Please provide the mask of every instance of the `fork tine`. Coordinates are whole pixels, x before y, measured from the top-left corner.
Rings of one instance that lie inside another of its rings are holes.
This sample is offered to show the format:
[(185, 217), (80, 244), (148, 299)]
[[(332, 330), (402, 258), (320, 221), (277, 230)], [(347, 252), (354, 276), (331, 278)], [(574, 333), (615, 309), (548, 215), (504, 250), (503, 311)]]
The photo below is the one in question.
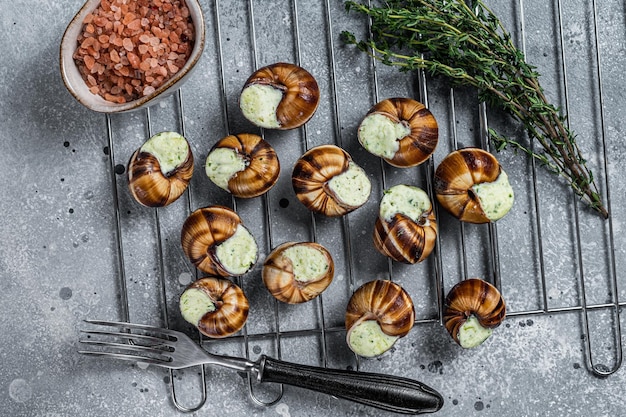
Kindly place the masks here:
[(169, 340), (153, 336), (141, 334), (128, 333), (122, 332), (112, 332), (97, 330), (80, 330), (80, 332), (89, 335), (112, 336), (132, 340), (137, 340), (148, 341), (172, 347), (174, 347), (173, 342)]
[(161, 356), (163, 356), (168, 362), (171, 358), (166, 354), (171, 352), (171, 351), (155, 348), (151, 346), (137, 345), (128, 344), (102, 341), (98, 340), (79, 340), (79, 342), (88, 345), (107, 347), (115, 348), (121, 350), (131, 352), (150, 354)]
[(98, 351), (89, 351), (79, 350), (78, 353), (90, 356), (108, 357), (112, 358), (119, 359), (136, 362), (140, 362), (165, 367), (169, 367), (169, 361), (162, 360), (154, 358), (150, 358), (136, 355), (108, 352)]
[(180, 332), (172, 330), (148, 325), (131, 323), (123, 322), (110, 321), (94, 320), (86, 319), (85, 322), (91, 324), (105, 326), (116, 327), (120, 327), (130, 329), (149, 331), (175, 337), (180, 337)]

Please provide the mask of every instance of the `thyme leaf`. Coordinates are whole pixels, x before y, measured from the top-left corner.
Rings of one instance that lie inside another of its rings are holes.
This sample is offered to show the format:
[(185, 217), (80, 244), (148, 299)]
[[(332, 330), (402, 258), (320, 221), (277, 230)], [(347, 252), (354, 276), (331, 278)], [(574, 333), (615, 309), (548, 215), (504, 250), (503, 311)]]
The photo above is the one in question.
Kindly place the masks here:
[(498, 151), (508, 147), (534, 158), (542, 165), (568, 182), (575, 194), (606, 219), (608, 214), (590, 170), (560, 109), (549, 103), (539, 82), (540, 75), (533, 66), (526, 62), (523, 52), (518, 49), (496, 15), (480, 0), (474, 0), (471, 7), (463, 0), (386, 0), (383, 6), (369, 6), (353, 1), (345, 2), (346, 9), (367, 15), (371, 22), (371, 32), (367, 39), (359, 40), (350, 32), (341, 33), (344, 41), (367, 53), (384, 64), (395, 67), (402, 71), (423, 70), (432, 76), (444, 76), (449, 78), (454, 86), (471, 86), (477, 88), (479, 101), (504, 110), (525, 127), (531, 141), (539, 142), (543, 150), (538, 152), (489, 128), (490, 139)]

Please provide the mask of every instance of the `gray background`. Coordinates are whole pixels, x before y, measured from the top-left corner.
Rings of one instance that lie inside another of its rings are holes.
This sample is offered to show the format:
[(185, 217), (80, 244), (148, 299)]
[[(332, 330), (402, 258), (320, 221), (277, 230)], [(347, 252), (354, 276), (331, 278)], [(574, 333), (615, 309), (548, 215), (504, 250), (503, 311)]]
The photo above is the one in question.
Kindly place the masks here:
[[(323, 92), (319, 110), (304, 130), (264, 133), (280, 155), (282, 170), (280, 181), (267, 197), (234, 203), (257, 239), (263, 256), (285, 240), (316, 240), (331, 249), (337, 265), (335, 280), (321, 300), (295, 307), (275, 304), (260, 282), (260, 265), (239, 281), (252, 302), (247, 336), (204, 345), (212, 351), (240, 355), (279, 354), (274, 332), (281, 330), (280, 357), (295, 362), (394, 374), (420, 380), (440, 391), (446, 400), (440, 416), (625, 416), (623, 393), (626, 376), (623, 367), (605, 379), (591, 373), (588, 353), (599, 368), (620, 366), (614, 311), (603, 305), (624, 298), (624, 169), (623, 124), (626, 101), (623, 92), (625, 35), (624, 4), (616, 0), (597, 1), (599, 64), (596, 55), (593, 4), (584, 0), (562, 1), (563, 31), (559, 31), (559, 4), (535, 0), (490, 2), (542, 75), (541, 81), (551, 101), (569, 111), (570, 121), (606, 198), (610, 195), (611, 221), (602, 221), (575, 202), (566, 185), (540, 168), (535, 171), (525, 157), (506, 150), (497, 156), (510, 176), (517, 198), (512, 212), (497, 224), (497, 241), (491, 242), (486, 226), (460, 226), (456, 220), (440, 211), (441, 239), (438, 255), (443, 267), (438, 276), (435, 255), (419, 266), (390, 265), (371, 247), (371, 229), (384, 179), (387, 186), (403, 182), (424, 186), (428, 168), (393, 169), (362, 150), (355, 139), (355, 129), (368, 108), (379, 99), (396, 96), (420, 97), (416, 77), (378, 66), (375, 73), (368, 57), (342, 45), (338, 33), (347, 29), (363, 35), (367, 22), (355, 14), (346, 14), (341, 1), (318, 2), (254, 1), (251, 10), (245, 1), (202, 2), (207, 26), (207, 43), (202, 60), (181, 92), (182, 114), (177, 94), (155, 105), (148, 111), (107, 117), (85, 109), (68, 94), (60, 78), (58, 52), (63, 30), (81, 6), (80, 0), (16, 1), (3, 5), (0, 17), (0, 165), (5, 173), (4, 198), (0, 200), (0, 297), (3, 326), (0, 335), (0, 414), (8, 416), (62, 416), (177, 415), (170, 393), (173, 382), (179, 403), (191, 406), (199, 401), (199, 368), (170, 374), (162, 369), (82, 357), (76, 353), (84, 318), (123, 319), (157, 325), (168, 325), (193, 333), (181, 320), (176, 309), (177, 296), (196, 273), (182, 257), (179, 242), (180, 227), (189, 209), (211, 204), (233, 205), (231, 198), (211, 184), (202, 171), (210, 145), (229, 132), (258, 131), (242, 119), (236, 105), (239, 90), (253, 68), (279, 61), (298, 62), (315, 75)], [(294, 198), (289, 176), (292, 164), (306, 148), (323, 143), (339, 143), (368, 171), (374, 184), (371, 201), (345, 219), (313, 218)], [(371, 279), (390, 276), (411, 293), (420, 323), (383, 358), (357, 362), (344, 343), (343, 312), (351, 290)], [(132, 152), (152, 133), (164, 130), (184, 131), (192, 146), (197, 163), (190, 194), (160, 212), (140, 207), (127, 195), (125, 175), (112, 175), (112, 166), (125, 165)], [(494, 264), (500, 270), (502, 290), (510, 315), (490, 340), (476, 350), (464, 351), (454, 344), (437, 320), (437, 282), (440, 278), (445, 292), (466, 275), (493, 279)], [(283, 397), (271, 407), (257, 406), (249, 397), (246, 378), (228, 371), (207, 368), (208, 404), (193, 415), (265, 415), (269, 416), (378, 415), (385, 413), (286, 386)], [(480, 144), (477, 102), (473, 90), (452, 91), (444, 80), (427, 79), (428, 104), (440, 124), (440, 143), (434, 156), (435, 165), (453, 148), (455, 134), (460, 147)], [(523, 141), (523, 131), (497, 112), (489, 112), (489, 124)], [(254, 395), (265, 402), (276, 398), (277, 388), (253, 386)], [(583, 284), (590, 309), (588, 335), (580, 308)], [(116, 206), (119, 210), (123, 263), (118, 250)], [(494, 243), (500, 252), (497, 260), (487, 254)], [(119, 198), (115, 205), (112, 178)]]

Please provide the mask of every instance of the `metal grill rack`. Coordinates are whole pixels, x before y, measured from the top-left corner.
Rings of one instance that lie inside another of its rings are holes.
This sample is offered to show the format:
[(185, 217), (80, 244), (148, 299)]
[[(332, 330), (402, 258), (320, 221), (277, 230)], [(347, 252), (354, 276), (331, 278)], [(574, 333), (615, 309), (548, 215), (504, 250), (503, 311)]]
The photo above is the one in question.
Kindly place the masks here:
[[(262, 352), (280, 358), (295, 342), (303, 345), (303, 359), (320, 366), (360, 368), (359, 360), (344, 346), (343, 309), (351, 293), (361, 284), (377, 277), (391, 278), (407, 288), (415, 303), (418, 326), (440, 327), (442, 301), (446, 290), (459, 280), (478, 275), (499, 286), (508, 304), (507, 317), (530, 317), (539, 315), (580, 314), (588, 371), (604, 377), (618, 370), (622, 363), (619, 266), (614, 236), (621, 200), (613, 201), (610, 180), (618, 168), (609, 153), (612, 147), (608, 131), (607, 88), (606, 59), (600, 47), (602, 19), (597, 2), (569, 2), (566, 9), (560, 0), (553, 5), (525, 0), (502, 2), (493, 6), (531, 62), (538, 62), (548, 94), (566, 111), (592, 167), (612, 217), (603, 222), (579, 203), (567, 188), (534, 162), (506, 150), (497, 156), (513, 180), (517, 200), (512, 213), (493, 226), (462, 225), (439, 209), (436, 214), (441, 228), (434, 254), (422, 264), (413, 266), (395, 264), (377, 255), (370, 242), (378, 198), (386, 187), (402, 182), (419, 185), (433, 195), (431, 180), (436, 163), (452, 149), (473, 145), (488, 149), (487, 125), (523, 138), (520, 128), (509, 126), (505, 117), (477, 103), (475, 91), (450, 89), (445, 81), (418, 74), (400, 74), (343, 45), (338, 35), (344, 28), (365, 35), (368, 23), (358, 15), (344, 13), (342, 2), (328, 0), (313, 4), (295, 0), (273, 1), (271, 7), (259, 1), (204, 2), (208, 44), (196, 74), (180, 92), (142, 113), (106, 116), (117, 244), (121, 319), (194, 331), (178, 317), (177, 298), (187, 282), (200, 276), (184, 258), (179, 246), (180, 226), (191, 210), (210, 204), (226, 204), (238, 211), (259, 242), (261, 260), (274, 247), (287, 240), (314, 240), (327, 246), (335, 257), (337, 276), (328, 291), (314, 301), (297, 307), (281, 305), (262, 288), (259, 266), (237, 282), (251, 298), (251, 318), (241, 334), (219, 342), (197, 337), (206, 348), (253, 357)], [(281, 179), (269, 193), (253, 200), (236, 200), (214, 187), (201, 171), (210, 145), (228, 133), (259, 132), (240, 117), (236, 103), (242, 83), (255, 68), (277, 61), (290, 61), (303, 66), (316, 76), (324, 95), (316, 116), (303, 128), (289, 132), (260, 131), (276, 149), (281, 160)], [(356, 126), (369, 107), (381, 99), (394, 96), (413, 96), (428, 106), (440, 124), (440, 144), (433, 158), (419, 168), (396, 170), (361, 150), (355, 139)], [(362, 208), (340, 219), (327, 219), (308, 213), (291, 195), (290, 166), (306, 150), (321, 143), (333, 143), (346, 149), (373, 179), (372, 199)], [(188, 193), (173, 206), (154, 210), (141, 208), (128, 197), (123, 169), (130, 155), (146, 138), (161, 130), (177, 130), (190, 140), (197, 167)], [(172, 399), (179, 410), (192, 411), (203, 407), (212, 384), (201, 366), (199, 378), (170, 374)], [(257, 404), (272, 405), (281, 399), (282, 387), (261, 388), (248, 378), (249, 395)], [(197, 397), (179, 398), (178, 386), (198, 383)], [(579, 19), (583, 26), (574, 45), (571, 18)], [(584, 122), (578, 115), (586, 111), (591, 117)]]

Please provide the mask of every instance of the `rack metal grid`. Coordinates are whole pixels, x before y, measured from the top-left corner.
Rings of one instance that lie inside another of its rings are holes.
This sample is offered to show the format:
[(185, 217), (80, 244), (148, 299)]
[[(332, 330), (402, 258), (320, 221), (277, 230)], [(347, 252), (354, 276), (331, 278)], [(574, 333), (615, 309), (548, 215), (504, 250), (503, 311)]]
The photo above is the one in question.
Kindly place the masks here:
[[(366, 34), (367, 21), (355, 15), (346, 16), (341, 2), (328, 0), (306, 7), (306, 16), (297, 0), (276, 1), (270, 5), (252, 1), (212, 1), (205, 5), (208, 39), (196, 87), (185, 87), (164, 103), (139, 114), (106, 116), (118, 260), (121, 317), (127, 321), (154, 322), (154, 316), (134, 307), (150, 298), (159, 300), (153, 310), (160, 313), (160, 325), (193, 331), (177, 315), (177, 298), (185, 284), (199, 275), (183, 258), (178, 241), (183, 219), (195, 208), (210, 204), (229, 205), (240, 213), (259, 241), (261, 256), (285, 240), (313, 240), (330, 247), (337, 264), (337, 276), (329, 291), (307, 305), (295, 307), (282, 305), (261, 289), (258, 266), (247, 276), (236, 281), (253, 298), (250, 321), (240, 334), (218, 343), (198, 336), (198, 342), (211, 349), (238, 349), (249, 358), (264, 350), (280, 358), (285, 345), (295, 340), (315, 340), (309, 359), (318, 365), (360, 368), (359, 360), (345, 348), (342, 312), (349, 295), (361, 284), (376, 277), (391, 278), (406, 286), (414, 299), (419, 325), (440, 326), (444, 291), (459, 280), (479, 274), (500, 288), (508, 304), (507, 317), (580, 313), (588, 371), (605, 377), (618, 370), (622, 362), (618, 265), (615, 237), (615, 220), (619, 205), (612, 200), (610, 181), (615, 165), (609, 154), (605, 66), (599, 39), (602, 35), (597, 2), (546, 5), (526, 0), (501, 2), (493, 8), (508, 25), (521, 50), (540, 61), (550, 96), (567, 112), (584, 150), (588, 155), (612, 217), (604, 222), (586, 210), (566, 188), (533, 161), (507, 151), (497, 155), (515, 179), (517, 218), (485, 226), (463, 225), (438, 209), (441, 229), (434, 254), (420, 266), (402, 266), (380, 257), (371, 249), (370, 236), (378, 197), (389, 184), (404, 182), (422, 185), (433, 197), (431, 180), (436, 162), (450, 150), (473, 144), (488, 149), (487, 129), (489, 123), (520, 137), (523, 133), (507, 125), (507, 118), (477, 102), (474, 91), (450, 89), (444, 81), (417, 74), (401, 74), (341, 45), (340, 28)], [(268, 194), (253, 200), (237, 200), (216, 189), (200, 171), (211, 144), (226, 134), (255, 129), (240, 118), (236, 106), (238, 90), (249, 73), (260, 66), (281, 60), (294, 62), (308, 69), (317, 77), (325, 96), (313, 121), (294, 132), (261, 132), (277, 149), (282, 165), (281, 180)], [(429, 161), (417, 169), (397, 170), (365, 153), (354, 141), (355, 128), (366, 110), (382, 98), (399, 95), (414, 96), (429, 107), (439, 120), (441, 136), (438, 150)], [(371, 201), (361, 209), (342, 218), (329, 220), (309, 213), (290, 195), (290, 164), (307, 149), (321, 143), (333, 143), (348, 150), (369, 172), (374, 182)], [(185, 197), (169, 209), (140, 209), (127, 195), (124, 167), (132, 151), (155, 131), (176, 129), (190, 140), (196, 161), (195, 177)], [(172, 400), (179, 410), (196, 411), (207, 401), (208, 379), (201, 366), (198, 398), (181, 400), (176, 392), (180, 379), (170, 370)], [(260, 388), (248, 378), (249, 396), (260, 405), (277, 404), (283, 393), (282, 387)], [(583, 22), (580, 45), (571, 46), (565, 23), (574, 14)], [(145, 234), (146, 248), (127, 247), (127, 235)], [(529, 13), (546, 13), (553, 25), (538, 27)], [(546, 34), (555, 41), (539, 54), (534, 41)], [(592, 115), (588, 124), (576, 123), (580, 106)], [(150, 287), (151, 296), (136, 296), (135, 286)], [(582, 69), (571, 61), (584, 60), (588, 67)], [(525, 292), (515, 287), (526, 278)], [(558, 271), (559, 277), (550, 276), (549, 271)], [(575, 90), (574, 84), (588, 87)]]

